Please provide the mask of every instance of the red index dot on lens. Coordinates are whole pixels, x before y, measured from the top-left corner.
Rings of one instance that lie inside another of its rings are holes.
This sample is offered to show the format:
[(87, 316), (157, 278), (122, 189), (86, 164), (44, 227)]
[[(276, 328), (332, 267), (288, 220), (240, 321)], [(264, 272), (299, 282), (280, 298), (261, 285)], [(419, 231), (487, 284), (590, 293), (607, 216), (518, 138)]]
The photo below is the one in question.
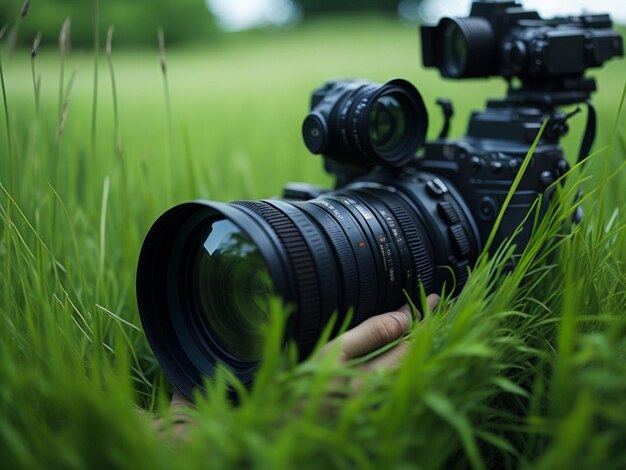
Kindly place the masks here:
[(365, 245), (365, 242), (359, 242), (358, 245), (360, 247), (365, 247), (366, 243)]

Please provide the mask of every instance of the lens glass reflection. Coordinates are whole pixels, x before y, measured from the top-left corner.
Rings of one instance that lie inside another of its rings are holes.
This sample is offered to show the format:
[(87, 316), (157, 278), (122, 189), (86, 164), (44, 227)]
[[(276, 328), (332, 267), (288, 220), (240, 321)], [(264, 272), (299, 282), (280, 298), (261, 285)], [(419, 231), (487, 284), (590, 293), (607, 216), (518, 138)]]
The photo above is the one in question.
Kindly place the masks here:
[(196, 254), (192, 262), (193, 302), (212, 339), (221, 350), (227, 361), (230, 357), (240, 361), (260, 361), (262, 354), (263, 326), (267, 322), (269, 313), (269, 297), (274, 292), (266, 264), (256, 246), (245, 233), (229, 220), (221, 219), (212, 222), (196, 247)]
[(467, 65), (468, 55), (467, 42), (461, 30), (457, 24), (453, 23), (448, 23), (444, 32), (444, 45), (445, 49), (444, 58), (446, 68), (448, 73), (453, 76), (458, 76), (462, 75)]
[(389, 153), (394, 151), (402, 145), (406, 135), (407, 127), (407, 119), (405, 111), (402, 105), (398, 99), (391, 95), (385, 95), (378, 98), (373, 106), (369, 116), (369, 133), (370, 141), (375, 151), (382, 153)]

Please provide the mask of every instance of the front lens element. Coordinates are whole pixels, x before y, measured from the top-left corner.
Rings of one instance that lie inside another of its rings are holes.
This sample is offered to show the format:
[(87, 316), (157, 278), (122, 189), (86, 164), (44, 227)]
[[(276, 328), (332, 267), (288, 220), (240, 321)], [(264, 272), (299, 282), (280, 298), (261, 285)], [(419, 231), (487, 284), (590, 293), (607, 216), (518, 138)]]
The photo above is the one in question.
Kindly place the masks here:
[(257, 247), (244, 232), (228, 219), (212, 221), (193, 249), (191, 265), (192, 304), (212, 341), (220, 350), (220, 356), (226, 360), (233, 359), (244, 362), (252, 362), (261, 360), (263, 327), (268, 320), (269, 308), (269, 297), (272, 291), (270, 277), (265, 263)]
[(462, 75), (467, 66), (468, 54), (468, 47), (467, 42), (459, 26), (455, 23), (450, 22), (446, 26), (444, 32), (444, 42), (445, 46), (444, 59), (445, 68), (450, 76), (458, 76)]
[(375, 151), (382, 153), (387, 153), (396, 151), (406, 138), (407, 126), (407, 121), (406, 112), (399, 100), (392, 96), (381, 96), (375, 103), (369, 117), (369, 132), (370, 140)]
[(488, 19), (481, 17), (470, 17), (464, 18), (446, 17), (441, 19), (437, 29), (437, 64), (443, 76), (452, 78), (485, 77), (495, 73), (498, 60), (496, 52), (496, 45), (500, 42), (495, 40), (495, 33)]

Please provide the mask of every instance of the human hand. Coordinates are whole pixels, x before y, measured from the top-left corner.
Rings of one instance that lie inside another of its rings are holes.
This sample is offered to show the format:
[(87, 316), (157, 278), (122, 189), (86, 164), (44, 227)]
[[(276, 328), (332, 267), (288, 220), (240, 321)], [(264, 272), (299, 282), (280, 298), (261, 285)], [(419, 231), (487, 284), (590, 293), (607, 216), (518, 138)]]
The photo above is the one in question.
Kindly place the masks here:
[[(404, 305), (395, 311), (373, 316), (336, 338), (325, 346), (320, 353), (325, 354), (334, 348), (339, 348), (339, 361), (345, 363), (363, 357), (401, 338), (410, 328), (413, 321), (409, 305)], [(391, 349), (357, 366), (364, 370), (369, 371), (380, 370), (397, 367), (406, 353), (408, 346), (408, 342), (403, 342)], [(435, 309), (440, 297), (436, 294), (430, 294), (427, 298), (429, 310)], [(421, 321), (421, 314), (418, 310), (416, 320)]]

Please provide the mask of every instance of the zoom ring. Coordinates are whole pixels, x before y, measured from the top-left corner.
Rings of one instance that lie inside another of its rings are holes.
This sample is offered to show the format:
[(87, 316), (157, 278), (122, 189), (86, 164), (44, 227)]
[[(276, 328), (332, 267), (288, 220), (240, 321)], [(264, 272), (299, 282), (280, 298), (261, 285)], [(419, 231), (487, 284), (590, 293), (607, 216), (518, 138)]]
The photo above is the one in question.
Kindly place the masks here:
[(321, 306), (321, 297), (320, 286), (315, 267), (314, 261), (305, 241), (298, 228), (284, 213), (264, 202), (252, 201), (237, 201), (232, 203), (246, 208), (262, 217), (273, 229), (287, 253), (290, 263), (293, 267), (296, 289), (296, 298), (298, 302), (297, 328), (296, 340), (300, 347), (303, 354), (308, 354), (313, 347), (318, 336), (320, 328), (319, 322), (320, 318), (319, 313)]
[(356, 261), (346, 234), (342, 230), (340, 225), (335, 222), (337, 221), (323, 209), (314, 204), (306, 202), (291, 202), (291, 204), (310, 215), (313, 220), (315, 220), (331, 241), (330, 245), (335, 251), (341, 272), (340, 290), (342, 297), (347, 297), (343, 304), (346, 310), (357, 305), (358, 291), (360, 287)]
[(426, 293), (430, 293), (433, 287), (434, 275), (434, 269), (420, 236), (415, 227), (415, 222), (411, 218), (404, 208), (395, 202), (390, 198), (383, 196), (385, 204), (388, 206), (397, 220), (404, 235), (405, 241), (409, 249), (416, 271), (415, 273), (417, 277), (423, 284)]

